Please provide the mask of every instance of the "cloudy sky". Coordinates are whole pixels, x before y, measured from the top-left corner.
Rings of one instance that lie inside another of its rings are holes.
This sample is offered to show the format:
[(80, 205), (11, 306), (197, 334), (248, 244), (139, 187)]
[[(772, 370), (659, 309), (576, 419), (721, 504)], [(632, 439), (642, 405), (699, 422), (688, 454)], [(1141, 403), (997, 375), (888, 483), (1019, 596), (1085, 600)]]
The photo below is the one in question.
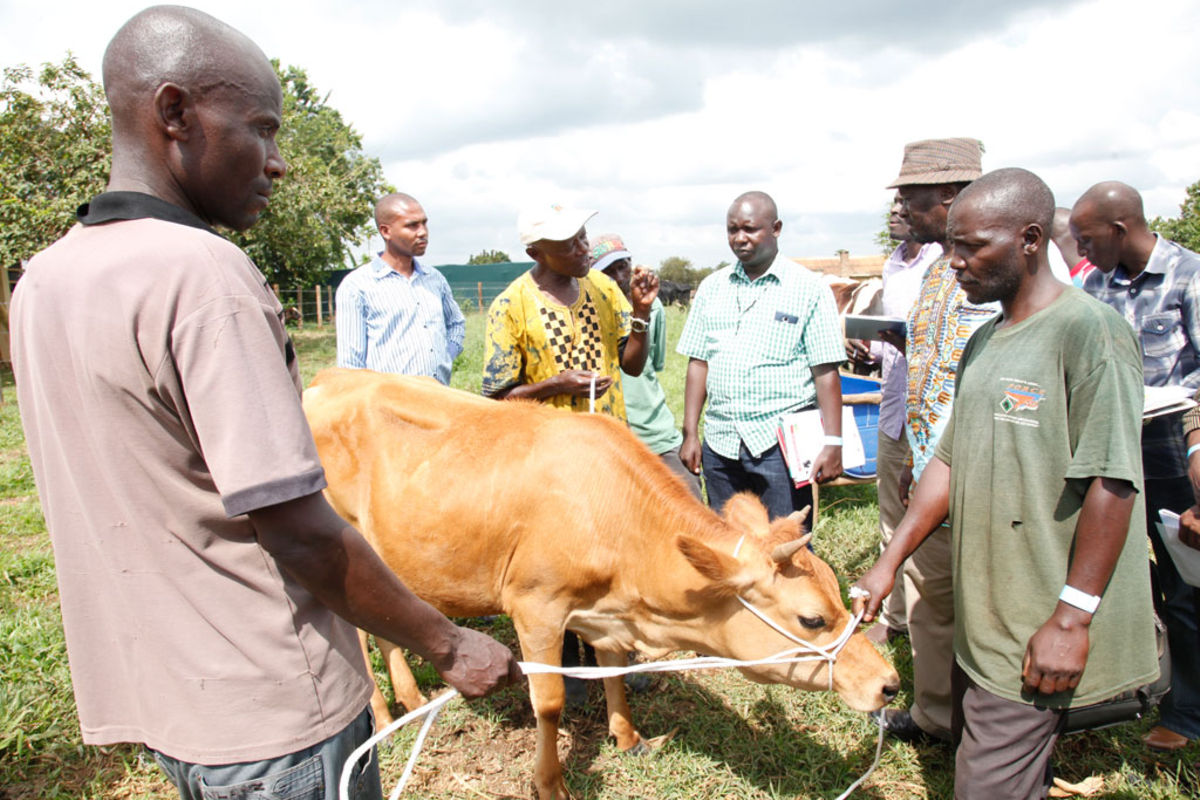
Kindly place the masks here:
[[(725, 209), (741, 190), (762, 189), (776, 197), (785, 224), (781, 246), (788, 255), (872, 254), (905, 142), (930, 137), (975, 136), (985, 143), (984, 167), (1023, 166), (1041, 174), (1065, 206), (1098, 180), (1122, 179), (1143, 191), (1148, 213), (1175, 216), (1187, 185), (1200, 179), (1200, 4), (1192, 0), (1006, 0), (811, 3), (800, 0), (607, 0), (601, 4), (554, 0), (329, 1), (203, 0), (194, 4), (246, 32), (271, 56), (306, 69), (312, 81), (363, 135), (366, 150), (382, 160), (388, 180), (422, 201), (431, 219), (430, 263), (460, 263), (477, 250), (496, 248), (522, 258), (514, 223), (521, 204), (551, 200), (600, 210), (589, 231), (622, 233), (638, 262), (651, 265), (676, 254), (705, 267), (730, 258), (723, 232)], [(96, 76), (107, 39), (143, 2), (0, 0), (0, 64), (58, 62), (70, 49)]]

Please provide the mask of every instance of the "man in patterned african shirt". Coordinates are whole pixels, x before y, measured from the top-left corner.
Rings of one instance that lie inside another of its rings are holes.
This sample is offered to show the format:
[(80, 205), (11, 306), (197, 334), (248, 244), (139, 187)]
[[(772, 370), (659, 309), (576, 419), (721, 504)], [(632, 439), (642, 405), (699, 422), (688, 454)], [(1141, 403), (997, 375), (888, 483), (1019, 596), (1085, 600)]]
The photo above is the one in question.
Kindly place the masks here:
[[(905, 349), (908, 366), (906, 398), (906, 428), (913, 461), (901, 474), (899, 490), (902, 501), (907, 505), (910, 487), (930, 462), (952, 413), (957, 365), (972, 334), (998, 311), (996, 303), (977, 305), (968, 301), (952, 270), (946, 240), (949, 209), (959, 191), (981, 175), (982, 147), (974, 138), (949, 138), (917, 141), (906, 145), (899, 176), (888, 186), (897, 190), (902, 202), (901, 214), (918, 243), (942, 242), (944, 255), (927, 268), (907, 322)], [(893, 737), (909, 741), (951, 738), (952, 706), (950, 675), (953, 664), (954, 606), (950, 527), (942, 524), (903, 565), (903, 580), (913, 661), (913, 701), (910, 709), (883, 709), (884, 726)]]
[(634, 376), (641, 374), (648, 350), (647, 335), (650, 307), (658, 292), (658, 277), (639, 267), (631, 280), (631, 300), (627, 300), (618, 286), (601, 272), (591, 270), (585, 223), (597, 212), (552, 205), (523, 211), (518, 221), (521, 240), (536, 265), (514, 281), (490, 305), (486, 327), (482, 394), (498, 399), (533, 399), (571, 411), (589, 411), (594, 397), (594, 410), (626, 420), (620, 381), (621, 369)]

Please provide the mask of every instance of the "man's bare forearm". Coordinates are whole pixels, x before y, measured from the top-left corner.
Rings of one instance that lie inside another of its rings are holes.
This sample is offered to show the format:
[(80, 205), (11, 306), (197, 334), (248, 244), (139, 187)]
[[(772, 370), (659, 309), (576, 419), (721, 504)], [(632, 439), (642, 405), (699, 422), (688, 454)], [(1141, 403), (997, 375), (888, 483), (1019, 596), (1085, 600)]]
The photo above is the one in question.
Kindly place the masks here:
[(1130, 482), (1115, 479), (1098, 477), (1093, 479), (1087, 489), (1076, 527), (1075, 542), (1072, 561), (1065, 580), (1068, 584), (1088, 594), (1101, 595), (1108, 584), (1125, 544), (1136, 493)]
[(889, 565), (892, 573), (945, 521), (948, 511), (950, 468), (946, 463), (935, 457), (926, 466), (905, 514), (879, 560)]
[(698, 436), (698, 429), (700, 417), (706, 401), (707, 393), (706, 387), (708, 367), (708, 362), (694, 358), (690, 358), (687, 368), (685, 382), (685, 402), (683, 426), (683, 432), (685, 436)]
[(415, 596), (383, 562), (360, 533), (338, 516), (319, 493), (253, 512), (249, 515), (262, 545), (286, 571), (325, 605), (355, 626), (416, 652), (437, 665), (452, 653), (459, 637), (458, 627), (426, 602)]

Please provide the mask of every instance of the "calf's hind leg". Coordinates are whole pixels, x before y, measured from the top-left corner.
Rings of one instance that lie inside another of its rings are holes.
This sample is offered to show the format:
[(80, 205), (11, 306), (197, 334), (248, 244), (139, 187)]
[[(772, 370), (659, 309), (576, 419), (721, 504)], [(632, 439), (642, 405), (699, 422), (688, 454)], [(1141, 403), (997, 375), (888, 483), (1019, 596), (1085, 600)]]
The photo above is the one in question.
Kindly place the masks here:
[[(395, 696), (408, 712), (424, 704), (426, 700), (420, 693), (414, 678), (405, 660), (402, 648), (376, 636), (376, 642), (387, 665)], [(376, 731), (381, 731), (394, 721), (385, 698), (375, 681), (368, 649), (367, 632), (358, 630), (359, 639), (368, 675), (372, 679), (373, 691), (370, 703), (374, 717)]]

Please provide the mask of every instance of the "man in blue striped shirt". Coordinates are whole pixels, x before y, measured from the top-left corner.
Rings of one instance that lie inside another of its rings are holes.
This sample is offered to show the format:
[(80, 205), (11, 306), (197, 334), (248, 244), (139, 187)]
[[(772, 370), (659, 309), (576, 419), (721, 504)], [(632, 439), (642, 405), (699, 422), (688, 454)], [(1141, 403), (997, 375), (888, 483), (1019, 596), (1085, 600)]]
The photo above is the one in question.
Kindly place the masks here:
[(431, 376), (448, 385), (453, 361), (462, 350), (465, 331), (464, 318), (442, 273), (423, 265), (416, 258), (425, 254), (428, 243), (428, 219), (421, 205), (409, 195), (394, 192), (378, 201), (375, 208), (376, 223), (386, 246), (371, 262), (349, 273), (339, 286), (336, 295), (337, 364), (342, 367), (365, 368), (383, 372)]
[[(1106, 181), (1089, 188), (1074, 205), (1068, 225), (1081, 253), (1096, 266), (1083, 283), (1085, 291), (1120, 312), (1138, 336), (1142, 349), (1144, 379), (1146, 386), (1184, 386), (1193, 391), (1200, 387), (1200, 256), (1149, 230), (1141, 196), (1134, 188), (1118, 181)], [(1181, 514), (1195, 502), (1188, 474), (1188, 456), (1177, 413), (1151, 419), (1141, 428), (1141, 435), (1147, 529), (1155, 554), (1159, 613), (1167, 627), (1171, 654), (1171, 690), (1160, 706), (1160, 723), (1143, 737), (1147, 745), (1157, 750), (1177, 750), (1200, 736), (1200, 605), (1195, 588), (1182, 579), (1156, 528), (1161, 508)]]

